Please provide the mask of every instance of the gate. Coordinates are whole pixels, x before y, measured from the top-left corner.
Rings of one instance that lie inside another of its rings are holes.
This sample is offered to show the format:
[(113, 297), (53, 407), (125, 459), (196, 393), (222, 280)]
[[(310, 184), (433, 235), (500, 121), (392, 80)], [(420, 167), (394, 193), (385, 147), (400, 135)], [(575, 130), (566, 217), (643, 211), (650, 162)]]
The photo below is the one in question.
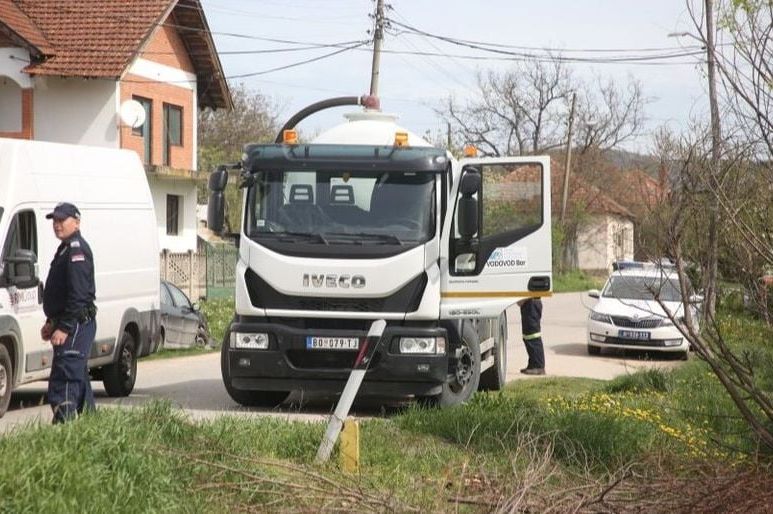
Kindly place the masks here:
[(205, 245), (206, 249), (206, 294), (208, 299), (213, 298), (221, 298), (233, 296), (235, 287), (235, 270), (238, 257), (238, 248), (229, 244), (218, 244), (214, 245), (209, 243)]

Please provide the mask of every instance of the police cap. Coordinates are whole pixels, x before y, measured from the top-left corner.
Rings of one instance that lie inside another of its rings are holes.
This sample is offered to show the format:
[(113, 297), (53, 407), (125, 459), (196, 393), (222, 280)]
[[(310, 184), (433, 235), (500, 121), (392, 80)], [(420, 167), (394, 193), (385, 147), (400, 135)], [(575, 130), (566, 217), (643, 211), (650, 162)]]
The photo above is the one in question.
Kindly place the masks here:
[(45, 216), (48, 219), (54, 219), (59, 221), (67, 219), (68, 217), (72, 217), (79, 220), (81, 216), (80, 212), (76, 206), (70, 203), (63, 202), (58, 204), (57, 204), (53, 211)]

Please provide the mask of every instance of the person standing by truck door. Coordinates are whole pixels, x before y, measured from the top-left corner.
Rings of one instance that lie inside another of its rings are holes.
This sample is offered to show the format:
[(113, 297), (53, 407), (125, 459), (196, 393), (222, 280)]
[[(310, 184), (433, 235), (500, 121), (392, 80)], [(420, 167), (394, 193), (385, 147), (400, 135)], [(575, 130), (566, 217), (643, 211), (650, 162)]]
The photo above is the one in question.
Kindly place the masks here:
[(55, 424), (75, 418), (85, 410), (93, 410), (95, 406), (88, 370), (88, 360), (96, 331), (95, 285), (93, 256), (90, 247), (80, 234), (80, 212), (74, 204), (60, 203), (45, 217), (53, 220), (53, 229), (56, 236), (61, 242), (52, 261), (44, 289), (43, 308), (48, 319), (41, 329), (41, 338), (50, 341), (54, 348), (54, 355), (48, 389), (48, 401), (53, 411)]
[(537, 297), (520, 300), (518, 303), (521, 312), (522, 334), (528, 357), (527, 367), (519, 371), (523, 374), (530, 375), (545, 375), (545, 366), (544, 349), (541, 334), (541, 327), (542, 305), (541, 299)]

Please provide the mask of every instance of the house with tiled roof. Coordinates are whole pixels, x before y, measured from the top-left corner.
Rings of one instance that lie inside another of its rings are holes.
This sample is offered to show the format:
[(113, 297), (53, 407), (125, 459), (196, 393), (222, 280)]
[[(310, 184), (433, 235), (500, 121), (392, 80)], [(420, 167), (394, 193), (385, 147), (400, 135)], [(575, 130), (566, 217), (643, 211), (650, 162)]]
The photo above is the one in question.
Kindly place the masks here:
[[(576, 232), (565, 241), (570, 262), (574, 268), (589, 271), (611, 271), (613, 262), (620, 260), (631, 260), (634, 256), (634, 233), (636, 216), (623, 202), (619, 201), (612, 191), (595, 186), (580, 174), (570, 174), (569, 194), (567, 200), (567, 212), (577, 219)], [(564, 176), (564, 166), (554, 160), (551, 164), (551, 185), (552, 211), (556, 220), (560, 216)]]
[(196, 249), (196, 181), (201, 178), (197, 171), (197, 112), (204, 108), (231, 108), (231, 97), (201, 4), (198, 0), (0, 0), (0, 136), (135, 150), (144, 163), (156, 206), (161, 247), (176, 252)]

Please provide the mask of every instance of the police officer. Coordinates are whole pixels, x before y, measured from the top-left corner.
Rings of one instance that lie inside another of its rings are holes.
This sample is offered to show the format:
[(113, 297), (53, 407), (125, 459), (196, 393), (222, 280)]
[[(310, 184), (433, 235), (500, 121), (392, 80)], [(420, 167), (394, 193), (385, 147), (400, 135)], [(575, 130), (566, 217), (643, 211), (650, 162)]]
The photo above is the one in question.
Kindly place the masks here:
[(80, 211), (72, 203), (60, 203), (45, 217), (53, 220), (53, 229), (56, 236), (61, 242), (52, 261), (44, 289), (43, 306), (47, 319), (41, 330), (41, 338), (50, 341), (54, 348), (54, 355), (48, 389), (48, 400), (53, 410), (55, 424), (72, 419), (85, 410), (94, 410), (94, 398), (90, 383), (87, 362), (95, 336), (96, 328), (95, 286), (93, 256), (89, 246), (80, 234)]
[(522, 334), (528, 357), (527, 367), (519, 371), (527, 375), (545, 375), (545, 363), (543, 343), (541, 337), (541, 327), (542, 305), (540, 298), (529, 298), (518, 302), (521, 312)]

